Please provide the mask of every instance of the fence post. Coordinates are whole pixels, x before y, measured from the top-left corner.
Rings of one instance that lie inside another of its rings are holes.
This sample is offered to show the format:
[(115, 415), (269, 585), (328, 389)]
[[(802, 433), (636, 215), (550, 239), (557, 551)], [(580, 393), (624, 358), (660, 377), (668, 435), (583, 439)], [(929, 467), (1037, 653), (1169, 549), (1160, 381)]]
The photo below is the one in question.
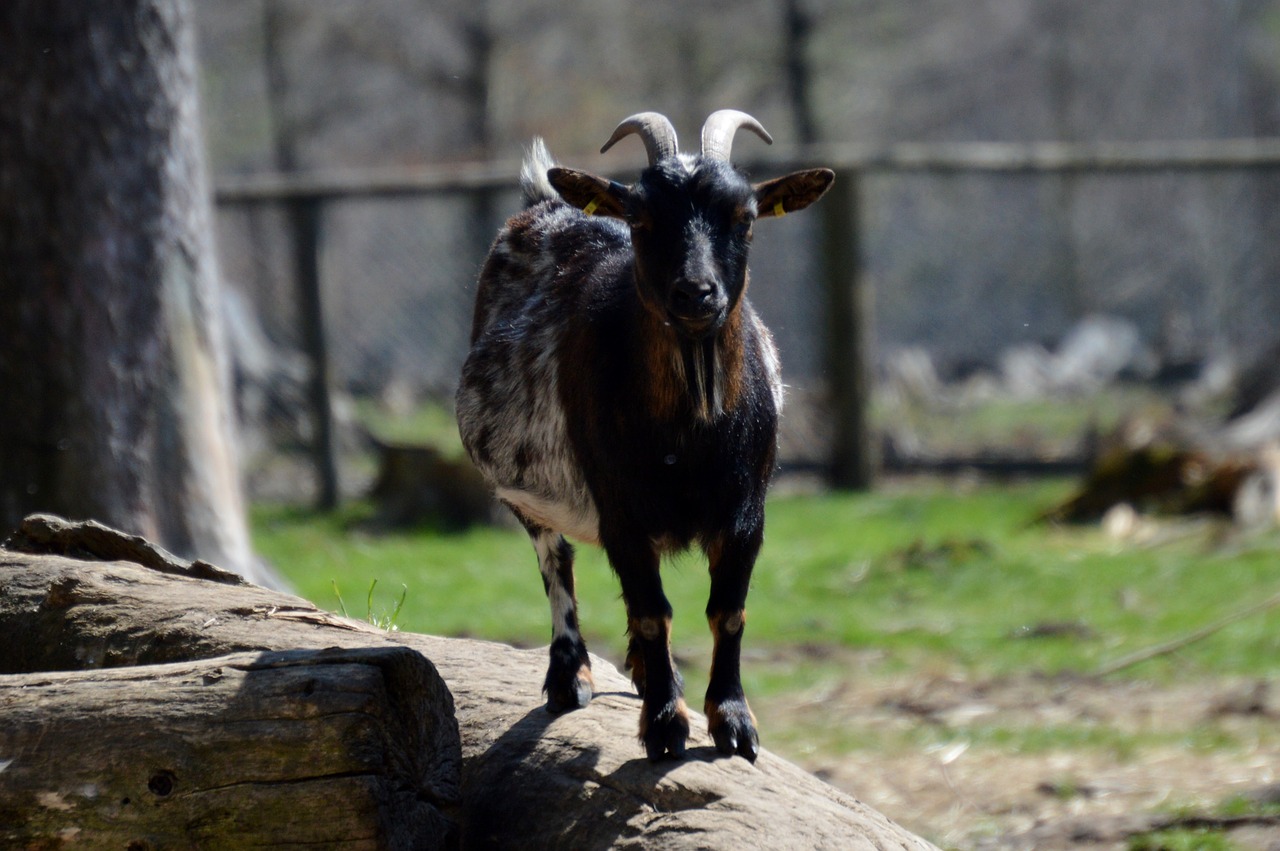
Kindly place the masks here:
[(307, 392), (313, 430), (311, 450), (317, 478), (317, 507), (326, 510), (336, 508), (339, 501), (338, 479), (330, 389), (330, 376), (320, 274), (322, 200), (310, 195), (291, 198), (287, 203), (294, 257), (294, 269), (298, 292), (302, 344), (311, 366)]
[(828, 471), (829, 484), (838, 489), (868, 490), (873, 484), (876, 455), (868, 417), (871, 397), (870, 361), (873, 294), (863, 267), (860, 221), (860, 171), (850, 169), (839, 174), (826, 199), (817, 206), (822, 212), (821, 273), (824, 287), (825, 327), (824, 352), (828, 379), (827, 404), (833, 423), (832, 449)]

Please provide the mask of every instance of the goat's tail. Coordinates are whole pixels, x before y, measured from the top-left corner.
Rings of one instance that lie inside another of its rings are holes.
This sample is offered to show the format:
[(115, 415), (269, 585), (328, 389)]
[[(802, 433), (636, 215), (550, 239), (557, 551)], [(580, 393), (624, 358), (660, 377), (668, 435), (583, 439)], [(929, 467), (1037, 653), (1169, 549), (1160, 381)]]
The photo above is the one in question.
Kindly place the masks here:
[(548, 170), (556, 165), (542, 137), (534, 137), (526, 153), (520, 173), (520, 183), (526, 208), (542, 202), (559, 198), (558, 194), (549, 182), (547, 175)]

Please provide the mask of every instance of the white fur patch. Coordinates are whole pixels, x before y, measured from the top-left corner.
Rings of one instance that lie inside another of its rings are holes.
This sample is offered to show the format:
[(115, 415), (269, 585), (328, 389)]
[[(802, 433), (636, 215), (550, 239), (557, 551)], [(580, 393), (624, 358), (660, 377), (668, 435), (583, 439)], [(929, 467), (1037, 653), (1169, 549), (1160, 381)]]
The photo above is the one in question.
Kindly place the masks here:
[(532, 493), (507, 487), (499, 486), (496, 490), (497, 497), (516, 508), (522, 515), (544, 527), (585, 543), (599, 544), (599, 517), (594, 503), (584, 491), (580, 496), (585, 498), (574, 503), (547, 499)]
[(765, 373), (771, 393), (774, 399), (775, 409), (779, 415), (782, 411), (784, 400), (784, 387), (781, 377), (781, 367), (779, 355), (771, 334), (767, 328), (753, 310), (747, 310), (746, 319), (754, 325), (756, 329)]
[(577, 623), (576, 605), (572, 595), (560, 580), (558, 552), (559, 534), (548, 532), (533, 536), (533, 543), (538, 557), (540, 570), (547, 584), (547, 595), (552, 617), (553, 639), (566, 638), (575, 643), (581, 638), (578, 630), (571, 628), (569, 623)]
[(762, 351), (766, 373), (769, 378), (770, 391), (773, 396), (777, 413), (781, 414), (784, 404), (784, 386), (781, 380), (781, 369), (778, 354), (771, 337), (766, 333), (763, 338)]

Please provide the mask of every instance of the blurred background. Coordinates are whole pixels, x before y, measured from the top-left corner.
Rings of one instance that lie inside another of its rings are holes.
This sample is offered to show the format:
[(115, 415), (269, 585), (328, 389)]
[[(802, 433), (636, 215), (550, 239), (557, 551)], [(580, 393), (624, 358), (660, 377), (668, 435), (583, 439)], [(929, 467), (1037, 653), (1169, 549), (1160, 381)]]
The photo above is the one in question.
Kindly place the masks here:
[[(874, 388), (869, 400), (875, 458), (888, 469), (973, 464), (1080, 467), (1096, 434), (1115, 428), (1134, 410), (1214, 418), (1255, 408), (1274, 370), (1280, 300), (1280, 157), (1253, 161), (1235, 140), (1280, 135), (1280, 3), (1273, 0), (974, 0), (961, 5), (933, 0), (743, 0), (701, 3), (468, 0), (224, 0), (196, 3), (209, 151), (219, 198), (217, 226), (252, 498), (315, 499), (319, 487), (300, 450), (315, 443), (317, 425), (308, 413), (308, 355), (321, 338), (332, 398), (335, 485), (342, 494), (365, 491), (376, 473), (371, 440), (430, 440), (445, 422), (467, 342), (474, 280), (494, 232), (519, 203), (512, 184), (523, 146), (539, 134), (566, 165), (624, 176), (642, 163), (638, 151), (597, 151), (619, 119), (646, 108), (669, 114), (688, 148), (707, 113), (725, 106), (751, 111), (775, 135), (774, 150), (744, 137), (734, 156), (760, 178), (797, 163), (832, 165), (852, 191), (858, 275), (866, 296), (861, 333)], [(757, 230), (750, 296), (776, 336), (791, 391), (783, 438), (783, 470), (824, 473), (832, 438), (822, 205)], [(1138, 143), (1139, 168), (1100, 168), (991, 168), (1023, 143)], [(318, 290), (321, 337), (310, 336), (305, 286)], [(292, 188), (255, 183), (253, 175), (305, 174)], [(299, 219), (298, 185), (314, 192)], [(299, 280), (307, 256), (313, 257), (315, 281)], [(998, 144), (984, 161), (978, 143)]]
[[(563, 164), (627, 179), (644, 163), (639, 143), (597, 152), (619, 120), (642, 109), (667, 113), (689, 149), (708, 113), (727, 106), (754, 113), (776, 138), (771, 149), (744, 133), (733, 158), (760, 180), (803, 165), (835, 168), (836, 189), (810, 210), (756, 228), (750, 297), (779, 342), (789, 397), (767, 543), (754, 577), (744, 673), (767, 745), (947, 848), (1279, 848), (1280, 595), (1276, 592), (1280, 474), (1280, 0), (755, 0), (633, 3), (616, 0), (201, 0), (195, 3), (221, 265), (255, 545), (309, 599), (385, 626), (541, 646), (547, 614), (520, 531), (460, 527), (490, 519), (488, 491), (461, 460), (451, 401), (467, 346), (475, 278), (497, 228), (520, 205), (514, 182), (525, 144), (540, 134)], [(672, 647), (693, 695), (705, 684), (709, 638), (699, 624), (707, 586), (698, 558), (683, 558), (663, 572), (680, 624)], [(580, 548), (577, 588), (588, 645), (618, 662), (625, 653), (616, 583), (598, 550)]]

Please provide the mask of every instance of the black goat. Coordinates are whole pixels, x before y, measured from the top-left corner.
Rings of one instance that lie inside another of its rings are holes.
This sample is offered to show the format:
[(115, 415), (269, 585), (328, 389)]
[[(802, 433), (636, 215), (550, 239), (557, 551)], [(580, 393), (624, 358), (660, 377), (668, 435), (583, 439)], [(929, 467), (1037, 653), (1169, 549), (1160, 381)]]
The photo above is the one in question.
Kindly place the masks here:
[(533, 542), (552, 611), (553, 637), (545, 688), (552, 713), (586, 706), (593, 692), (589, 658), (578, 628), (571, 547), (563, 535), (602, 545), (620, 581), (628, 616), (628, 667), (643, 702), (639, 733), (650, 759), (683, 755), (689, 728), (682, 683), (670, 655), (671, 610), (659, 574), (661, 556), (698, 543), (709, 559), (711, 590), (706, 614), (716, 642), (705, 709), (717, 748), (755, 761), (759, 746), (755, 722), (740, 685), (739, 657), (749, 579), (763, 538), (765, 492), (775, 465), (776, 429), (782, 394), (777, 354), (769, 333), (745, 298), (748, 251), (755, 219), (800, 210), (820, 198), (834, 178), (830, 169), (802, 171), (755, 185), (729, 163), (732, 136), (742, 126), (771, 142), (762, 125), (744, 113), (726, 109), (712, 114), (703, 126), (701, 155), (680, 154), (671, 122), (655, 112), (633, 116), (620, 124), (601, 152), (631, 133), (642, 137), (650, 163), (633, 186), (555, 166), (537, 139), (521, 173), (529, 207), (506, 222), (479, 277), (472, 341), (456, 402), (460, 433), (471, 457), (526, 528)]

